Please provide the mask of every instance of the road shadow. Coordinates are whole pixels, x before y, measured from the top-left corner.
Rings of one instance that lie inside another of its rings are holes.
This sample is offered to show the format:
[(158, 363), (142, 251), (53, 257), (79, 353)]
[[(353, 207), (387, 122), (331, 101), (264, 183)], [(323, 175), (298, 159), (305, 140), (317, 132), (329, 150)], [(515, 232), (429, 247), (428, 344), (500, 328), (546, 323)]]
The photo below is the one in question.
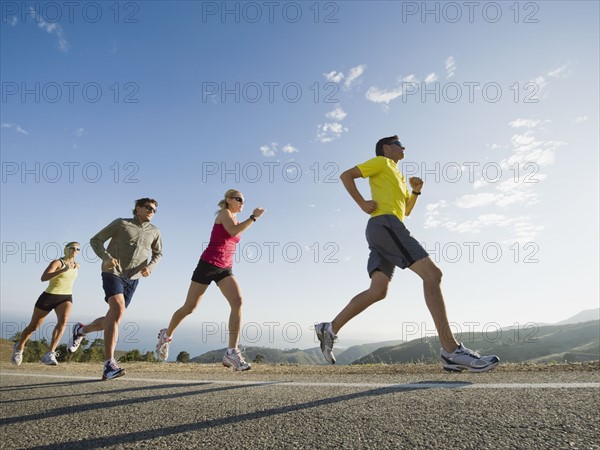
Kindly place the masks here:
[[(45, 412), (21, 416), (0, 419), (0, 426), (33, 421), (50, 418), (77, 414), (95, 410), (104, 410), (108, 408), (118, 407), (123, 405), (132, 406), (143, 403), (184, 397), (243, 388), (253, 387), (253, 385), (244, 385), (226, 386), (188, 391), (190, 385), (179, 383), (171, 386), (180, 387), (187, 390), (183, 392), (157, 395), (138, 398), (123, 399), (87, 404), (83, 403), (56, 408)], [(205, 386), (213, 384), (209, 382), (196, 383), (191, 386)], [(142, 388), (144, 389), (157, 389), (161, 385), (155, 385)], [(123, 391), (131, 391), (136, 390), (136, 388), (128, 388)], [(74, 448), (79, 448), (82, 443), (78, 443)]]
[[(340, 395), (302, 403), (278, 407), (220, 418), (150, 430), (139, 431), (85, 440), (70, 441), (34, 447), (31, 447), (37, 449), (70, 448), (75, 447), (79, 449), (95, 449), (118, 445), (127, 444), (190, 432), (194, 432), (221, 426), (240, 423), (315, 408), (321, 407), (362, 398), (375, 397), (401, 392), (402, 393), (436, 388), (451, 389), (461, 388), (473, 383), (467, 382), (449, 382), (425, 381), (405, 384), (394, 385), (353, 393)], [(235, 387), (252, 387), (252, 385)], [(285, 383), (279, 384), (285, 386)]]

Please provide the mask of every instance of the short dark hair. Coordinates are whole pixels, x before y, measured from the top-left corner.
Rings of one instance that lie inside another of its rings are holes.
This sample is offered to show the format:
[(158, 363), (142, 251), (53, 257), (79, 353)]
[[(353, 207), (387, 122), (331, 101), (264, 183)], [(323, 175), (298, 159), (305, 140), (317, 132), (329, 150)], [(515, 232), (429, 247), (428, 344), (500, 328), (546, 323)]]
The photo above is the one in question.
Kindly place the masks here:
[(383, 145), (389, 145), (396, 141), (400, 140), (399, 139), (397, 135), (382, 138), (377, 142), (376, 147), (376, 156), (384, 156)]
[(136, 209), (135, 208), (144, 206), (147, 203), (152, 203), (156, 205), (157, 208), (159, 203), (155, 200), (151, 198), (140, 198), (135, 201), (135, 206), (133, 210), (133, 214), (135, 217), (136, 213)]

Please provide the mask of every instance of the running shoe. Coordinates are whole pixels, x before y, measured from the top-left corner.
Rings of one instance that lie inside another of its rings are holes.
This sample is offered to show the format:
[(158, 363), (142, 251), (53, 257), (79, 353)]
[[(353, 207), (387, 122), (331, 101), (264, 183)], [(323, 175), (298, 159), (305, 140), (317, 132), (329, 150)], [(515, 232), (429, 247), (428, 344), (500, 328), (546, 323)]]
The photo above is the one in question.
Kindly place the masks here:
[(235, 348), (231, 353), (228, 349), (223, 357), (222, 363), (226, 367), (232, 367), (236, 371), (243, 371), (251, 369), (251, 364), (246, 362), (243, 357), (239, 349)]
[(440, 357), (443, 363), (443, 369), (450, 372), (462, 372), (464, 369), (472, 372), (485, 372), (493, 369), (499, 364), (499, 359), (496, 355), (482, 356), (467, 348), (461, 343), (457, 349), (452, 353), (448, 353), (442, 348), (440, 351)]
[(336, 360), (332, 350), (334, 344), (337, 340), (337, 336), (333, 333), (332, 328), (332, 324), (328, 322), (320, 323), (315, 326), (315, 331), (318, 338), (320, 342), (320, 347), (324, 357), (328, 363), (335, 364)]
[(166, 333), (167, 329), (160, 329), (158, 336), (158, 342), (156, 346), (156, 352), (157, 356), (160, 361), (164, 361), (168, 360), (169, 348), (172, 338), (168, 337)]
[(17, 347), (18, 343), (15, 343), (13, 347), (12, 364), (15, 365), (21, 365), (23, 358), (23, 351), (21, 350), (22, 351), (17, 350)]
[(115, 359), (110, 359), (105, 362), (104, 367), (102, 379), (103, 381), (112, 379), (120, 377), (125, 375), (126, 373), (124, 369), (117, 366)]
[(86, 335), (80, 332), (84, 325), (80, 323), (77, 323), (73, 325), (72, 330), (67, 346), (67, 351), (70, 353), (75, 353), (81, 344)]
[(56, 352), (51, 352), (49, 351), (42, 356), (41, 362), (47, 365), (57, 366), (58, 362), (56, 358)]

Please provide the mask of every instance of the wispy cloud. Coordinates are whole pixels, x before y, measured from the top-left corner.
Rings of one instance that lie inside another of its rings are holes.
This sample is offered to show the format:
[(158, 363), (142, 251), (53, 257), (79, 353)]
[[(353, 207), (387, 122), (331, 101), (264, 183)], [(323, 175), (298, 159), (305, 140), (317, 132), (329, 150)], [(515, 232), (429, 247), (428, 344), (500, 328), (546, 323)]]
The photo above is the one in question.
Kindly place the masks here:
[(354, 86), (360, 84), (360, 78), (366, 69), (366, 65), (360, 65), (350, 69), (349, 73), (344, 83), (344, 88), (349, 89)]
[(432, 73), (427, 75), (424, 81), (427, 84), (437, 81), (438, 78), (436, 74), (434, 73)]
[(84, 133), (85, 130), (82, 128), (78, 128), (72, 133), (77, 137), (82, 137)]
[(333, 110), (327, 113), (326, 116), (327, 118), (332, 119), (338, 121), (342, 121), (347, 115), (346, 111), (345, 113), (342, 108), (338, 106)]
[(575, 118), (573, 121), (578, 124), (587, 122), (589, 118), (587, 115), (583, 115), (585, 116), (580, 116)]
[(348, 128), (344, 127), (341, 123), (335, 122), (319, 124), (317, 130), (317, 140), (322, 143), (327, 143), (337, 139), (345, 132), (348, 132)]
[(283, 152), (287, 154), (296, 153), (298, 152), (298, 149), (292, 145), (288, 143), (289, 144), (284, 145), (282, 149)]
[(538, 120), (528, 119), (517, 119), (517, 120), (510, 122), (509, 123), (510, 126), (514, 128), (533, 128), (537, 127), (540, 123), (542, 121)]
[(276, 155), (277, 151), (277, 143), (274, 142), (269, 145), (264, 145), (260, 147), (260, 150), (263, 156), (268, 157), (272, 157)]
[(455, 75), (456, 65), (455, 60), (453, 56), (451, 56), (446, 59), (445, 63), (446, 73), (446, 78), (448, 79), (454, 76)]
[[(271, 142), (270, 145), (261, 145), (260, 150), (263, 156), (268, 157), (273, 157), (280, 151), (278, 142)], [(298, 148), (289, 143), (280, 148), (283, 153), (290, 154), (299, 152)]]
[(344, 78), (344, 74), (340, 72), (332, 71), (331, 72), (323, 74), (328, 81), (337, 83), (339, 84), (342, 80)]
[(559, 67), (555, 69), (551, 70), (547, 73), (547, 76), (553, 78), (566, 78), (570, 76), (570, 68), (569, 64), (564, 64)]
[(368, 100), (375, 103), (382, 103), (389, 104), (389, 103), (402, 95), (402, 88), (400, 87), (389, 89), (380, 89), (372, 85), (367, 91), (365, 95)]
[(58, 40), (58, 47), (62, 52), (66, 53), (71, 46), (67, 39), (65, 34), (60, 24), (56, 23), (48, 23), (38, 14), (34, 8), (29, 8), (29, 14), (34, 17), (38, 27), (50, 34), (54, 34)]
[(5, 128), (12, 129), (16, 132), (20, 134), (27, 135), (30, 133), (18, 125), (10, 123), (2, 123), (0, 126), (1, 128)]
[(425, 228), (441, 228), (460, 233), (478, 233), (490, 227), (508, 227), (513, 241), (532, 241), (543, 227), (530, 216), (504, 214), (504, 211), (512, 211), (516, 208), (527, 208), (540, 202), (539, 186), (549, 176), (541, 172), (543, 168), (554, 163), (556, 151), (566, 143), (560, 141), (544, 139), (540, 136), (546, 131), (541, 124), (546, 121), (529, 119), (516, 119), (507, 125), (524, 130), (512, 136), (508, 147), (494, 144), (495, 151), (506, 150), (511, 152), (498, 162), (489, 164), (495, 166), (487, 175), (481, 171), (478, 179), (474, 181), (474, 189), (483, 191), (472, 194), (464, 194), (452, 200), (443, 200), (426, 206)]

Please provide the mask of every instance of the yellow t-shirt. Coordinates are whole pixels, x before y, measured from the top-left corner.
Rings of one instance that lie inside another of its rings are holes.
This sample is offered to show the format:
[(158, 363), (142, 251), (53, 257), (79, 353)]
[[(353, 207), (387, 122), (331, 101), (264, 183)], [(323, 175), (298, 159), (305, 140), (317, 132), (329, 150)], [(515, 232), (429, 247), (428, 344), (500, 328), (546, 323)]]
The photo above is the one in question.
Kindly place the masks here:
[(399, 170), (396, 163), (392, 160), (383, 156), (378, 156), (356, 166), (361, 172), (363, 178), (369, 178), (369, 182), (371, 190), (372, 200), (377, 202), (377, 209), (370, 215), (373, 217), (389, 214), (396, 215), (402, 222), (405, 214), (406, 201), (410, 195), (406, 184), (406, 180), (403, 174)]

